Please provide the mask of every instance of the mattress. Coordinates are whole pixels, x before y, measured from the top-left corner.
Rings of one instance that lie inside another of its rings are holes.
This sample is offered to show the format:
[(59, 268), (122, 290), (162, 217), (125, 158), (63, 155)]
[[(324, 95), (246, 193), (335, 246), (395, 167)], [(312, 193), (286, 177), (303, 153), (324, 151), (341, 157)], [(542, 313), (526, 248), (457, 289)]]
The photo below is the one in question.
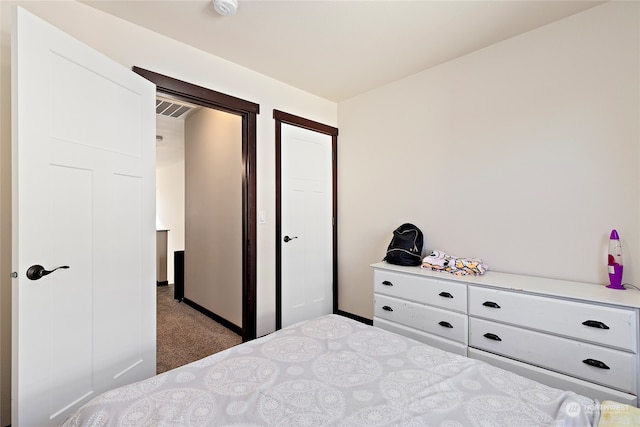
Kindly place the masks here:
[(288, 426), (432, 426), (451, 427), (474, 426), (596, 426), (599, 416), (598, 402), (572, 392), (555, 389), (482, 362), (446, 352), (402, 336), (337, 315), (328, 315), (300, 323), (140, 382), (109, 391), (88, 402), (67, 420), (64, 426)]

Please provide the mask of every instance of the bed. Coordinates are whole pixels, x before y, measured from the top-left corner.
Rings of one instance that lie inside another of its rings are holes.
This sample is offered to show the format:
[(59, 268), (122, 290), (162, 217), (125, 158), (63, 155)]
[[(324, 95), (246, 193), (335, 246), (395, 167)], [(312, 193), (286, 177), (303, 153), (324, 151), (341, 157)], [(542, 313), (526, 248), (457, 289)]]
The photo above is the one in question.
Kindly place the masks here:
[(381, 426), (387, 425), (460, 427), (465, 426), (597, 426), (601, 418), (601, 403), (572, 392), (555, 389), (476, 360), (448, 353), (405, 337), (337, 315), (329, 315), (300, 323), (151, 378), (109, 391), (88, 402), (67, 420), (63, 426), (148, 426), (152, 425), (195, 426)]

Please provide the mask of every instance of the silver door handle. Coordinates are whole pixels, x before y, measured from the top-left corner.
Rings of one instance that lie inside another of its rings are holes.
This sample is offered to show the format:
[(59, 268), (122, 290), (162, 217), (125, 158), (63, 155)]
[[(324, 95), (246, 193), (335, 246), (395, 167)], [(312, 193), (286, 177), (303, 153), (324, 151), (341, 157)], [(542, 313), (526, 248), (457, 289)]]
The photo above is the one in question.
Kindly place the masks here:
[(43, 266), (39, 265), (33, 265), (29, 267), (26, 273), (27, 278), (31, 280), (38, 280), (43, 277), (59, 269), (68, 269), (70, 266), (62, 266), (55, 268), (51, 270), (46, 270)]
[(285, 243), (290, 241), (294, 239), (296, 239), (299, 237), (295, 236), (293, 237), (285, 236), (283, 239)]

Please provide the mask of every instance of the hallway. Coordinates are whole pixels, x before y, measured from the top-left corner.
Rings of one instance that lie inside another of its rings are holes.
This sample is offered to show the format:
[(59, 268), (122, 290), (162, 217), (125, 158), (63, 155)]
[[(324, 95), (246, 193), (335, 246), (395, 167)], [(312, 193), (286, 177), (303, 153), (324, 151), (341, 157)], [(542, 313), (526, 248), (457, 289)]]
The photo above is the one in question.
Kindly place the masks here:
[(157, 374), (161, 373), (192, 362), (236, 345), (242, 342), (241, 336), (233, 332), (201, 313), (186, 304), (173, 299), (174, 285), (157, 286)]

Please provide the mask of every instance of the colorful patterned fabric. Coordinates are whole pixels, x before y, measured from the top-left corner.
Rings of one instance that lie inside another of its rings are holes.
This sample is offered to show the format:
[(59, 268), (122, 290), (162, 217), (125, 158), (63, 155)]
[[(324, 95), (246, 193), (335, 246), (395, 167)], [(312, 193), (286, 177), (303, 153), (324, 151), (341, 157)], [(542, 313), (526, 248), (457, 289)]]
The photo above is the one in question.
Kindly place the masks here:
[(482, 275), (488, 270), (488, 266), (483, 263), (481, 259), (471, 258), (462, 258), (450, 255), (440, 250), (434, 250), (428, 256), (423, 259), (422, 267), (436, 271), (441, 271), (451, 273), (458, 276), (469, 275)]

